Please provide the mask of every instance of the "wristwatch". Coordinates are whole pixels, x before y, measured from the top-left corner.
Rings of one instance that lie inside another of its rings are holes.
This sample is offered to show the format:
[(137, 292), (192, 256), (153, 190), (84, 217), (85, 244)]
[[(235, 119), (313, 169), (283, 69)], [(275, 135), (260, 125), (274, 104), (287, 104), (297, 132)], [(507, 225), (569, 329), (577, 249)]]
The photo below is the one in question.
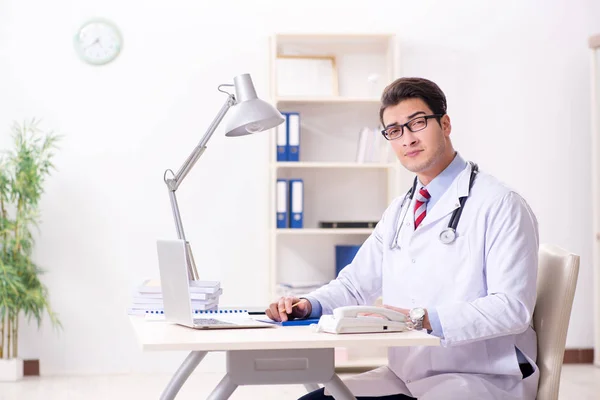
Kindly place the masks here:
[(414, 308), (409, 311), (409, 317), (415, 329), (419, 330), (423, 328), (423, 322), (425, 315), (425, 310), (424, 308), (416, 307), (418, 308)]

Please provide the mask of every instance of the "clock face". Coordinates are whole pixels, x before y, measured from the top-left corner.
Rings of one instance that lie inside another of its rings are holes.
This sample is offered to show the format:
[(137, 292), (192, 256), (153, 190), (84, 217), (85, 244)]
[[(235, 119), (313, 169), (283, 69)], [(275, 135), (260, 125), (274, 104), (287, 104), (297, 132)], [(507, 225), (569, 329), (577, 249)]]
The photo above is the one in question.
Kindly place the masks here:
[(122, 47), (122, 37), (117, 27), (109, 21), (98, 19), (87, 22), (83, 25), (76, 34), (74, 42), (75, 48), (80, 58), (86, 62), (95, 65), (101, 65), (106, 64), (115, 59), (120, 52)]

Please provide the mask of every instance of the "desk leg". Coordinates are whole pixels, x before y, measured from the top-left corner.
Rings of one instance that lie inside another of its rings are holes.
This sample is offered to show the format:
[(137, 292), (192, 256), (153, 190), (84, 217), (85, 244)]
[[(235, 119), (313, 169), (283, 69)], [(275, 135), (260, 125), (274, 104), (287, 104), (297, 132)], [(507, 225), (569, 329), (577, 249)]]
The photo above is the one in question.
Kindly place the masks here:
[(178, 369), (161, 395), (160, 400), (170, 400), (174, 399), (181, 388), (190, 375), (207, 354), (207, 351), (192, 351), (186, 358)]
[(304, 386), (308, 393), (309, 392), (310, 392), (320, 389), (320, 387), (318, 384), (314, 383), (305, 383)]
[(356, 400), (355, 396), (351, 392), (347, 386), (346, 386), (336, 373), (330, 378), (332, 379), (324, 384), (327, 389), (333, 396), (335, 400)]
[(238, 386), (238, 385), (233, 382), (229, 374), (226, 374), (209, 396), (206, 400), (224, 400), (228, 399)]

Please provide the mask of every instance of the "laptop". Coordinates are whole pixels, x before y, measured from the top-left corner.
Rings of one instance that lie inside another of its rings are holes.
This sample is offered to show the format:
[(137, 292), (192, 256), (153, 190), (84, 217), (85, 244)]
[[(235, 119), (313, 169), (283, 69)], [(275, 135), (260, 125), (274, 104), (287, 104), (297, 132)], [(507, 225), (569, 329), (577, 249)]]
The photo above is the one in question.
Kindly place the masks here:
[(252, 319), (248, 314), (222, 313), (218, 310), (214, 311), (207, 311), (201, 314), (193, 313), (190, 294), (185, 241), (181, 240), (157, 240), (157, 246), (164, 313), (166, 321), (197, 329), (223, 329), (246, 328), (270, 328), (274, 325)]

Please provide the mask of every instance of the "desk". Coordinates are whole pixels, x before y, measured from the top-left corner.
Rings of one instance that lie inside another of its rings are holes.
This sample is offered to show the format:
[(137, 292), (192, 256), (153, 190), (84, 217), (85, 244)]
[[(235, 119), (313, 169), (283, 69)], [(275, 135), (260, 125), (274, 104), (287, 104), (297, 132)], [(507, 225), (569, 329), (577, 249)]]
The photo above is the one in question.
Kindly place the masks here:
[(189, 376), (209, 351), (226, 351), (227, 373), (210, 395), (209, 400), (227, 400), (239, 385), (304, 384), (308, 390), (318, 388), (317, 384), (323, 383), (332, 394), (336, 400), (354, 400), (355, 398), (346, 386), (335, 373), (334, 352), (335, 347), (368, 347), (436, 346), (440, 344), (439, 338), (422, 331), (411, 331), (399, 333), (357, 334), (344, 334), (338, 335), (313, 331), (311, 326), (275, 326), (271, 328), (241, 329), (197, 330), (161, 321), (149, 321), (141, 316), (130, 316), (130, 320), (142, 349), (146, 351), (191, 351), (182, 363), (161, 395), (161, 400), (173, 400)]

